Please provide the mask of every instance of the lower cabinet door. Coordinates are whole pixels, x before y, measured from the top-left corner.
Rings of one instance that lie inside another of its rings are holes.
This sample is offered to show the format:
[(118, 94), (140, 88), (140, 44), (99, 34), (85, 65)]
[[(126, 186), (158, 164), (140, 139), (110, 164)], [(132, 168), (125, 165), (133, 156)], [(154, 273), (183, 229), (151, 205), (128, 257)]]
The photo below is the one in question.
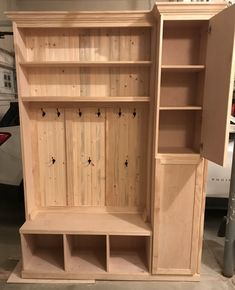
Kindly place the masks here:
[(155, 192), (153, 204), (153, 251), (152, 274), (179, 275), (193, 275), (197, 273), (201, 255), (202, 239), (202, 226), (204, 214), (204, 194), (203, 190), (204, 160), (196, 156), (191, 158), (181, 157), (172, 157), (168, 156), (156, 160), (155, 181)]

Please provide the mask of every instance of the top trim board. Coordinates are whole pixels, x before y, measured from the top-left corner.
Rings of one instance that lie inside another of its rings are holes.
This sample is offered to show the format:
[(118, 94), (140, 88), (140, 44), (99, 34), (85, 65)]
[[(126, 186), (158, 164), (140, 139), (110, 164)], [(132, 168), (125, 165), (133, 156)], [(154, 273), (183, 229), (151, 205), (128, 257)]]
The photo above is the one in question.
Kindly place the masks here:
[(153, 9), (154, 14), (155, 16), (162, 15), (164, 20), (208, 20), (216, 14), (226, 8), (226, 4), (222, 3), (215, 4), (209, 3), (156, 3)]
[(148, 11), (112, 11), (114, 12), (108, 11), (103, 12), (97, 11), (84, 12), (56, 11), (37, 11), (25, 12), (21, 11), (19, 12), (5, 12), (8, 18), (16, 23), (18, 27), (127, 27), (125, 26), (139, 27), (152, 26), (153, 22), (152, 14)]

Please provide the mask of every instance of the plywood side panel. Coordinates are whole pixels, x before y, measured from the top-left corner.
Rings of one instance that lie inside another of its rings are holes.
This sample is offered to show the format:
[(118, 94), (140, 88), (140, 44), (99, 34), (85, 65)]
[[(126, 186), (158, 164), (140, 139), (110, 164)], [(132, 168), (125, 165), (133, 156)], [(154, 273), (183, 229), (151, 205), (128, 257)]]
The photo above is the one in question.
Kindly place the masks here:
[(68, 193), (70, 205), (77, 206), (105, 206), (105, 109), (93, 108), (86, 108), (82, 107), (80, 110), (79, 108), (73, 109), (66, 109), (66, 135), (68, 174), (67, 173), (68, 183)]
[(147, 108), (135, 107), (123, 107), (119, 108), (112, 108), (107, 110), (106, 140), (107, 144), (107, 154), (106, 158), (107, 162), (106, 191), (106, 206), (134, 206), (144, 208), (146, 201), (146, 164), (147, 154), (146, 150), (147, 146), (147, 119), (146, 121)]
[(36, 123), (33, 139), (35, 148), (33, 150), (34, 154), (33, 159), (35, 159), (34, 164), (34, 171), (35, 189), (37, 198), (40, 198), (40, 204), (42, 207), (57, 206), (67, 206), (66, 181), (66, 169), (65, 146), (64, 112), (64, 110), (60, 108), (41, 108), (37, 107), (33, 109), (35, 119), (31, 121)]
[(50, 30), (41, 28), (33, 29), (34, 28), (21, 30), (26, 34), (25, 46), (27, 47), (28, 61), (58, 61), (62, 59), (66, 61), (98, 61), (121, 60), (149, 60), (150, 44), (150, 28), (127, 28), (98, 28), (82, 29), (72, 28), (68, 29), (64, 28), (51, 28)]

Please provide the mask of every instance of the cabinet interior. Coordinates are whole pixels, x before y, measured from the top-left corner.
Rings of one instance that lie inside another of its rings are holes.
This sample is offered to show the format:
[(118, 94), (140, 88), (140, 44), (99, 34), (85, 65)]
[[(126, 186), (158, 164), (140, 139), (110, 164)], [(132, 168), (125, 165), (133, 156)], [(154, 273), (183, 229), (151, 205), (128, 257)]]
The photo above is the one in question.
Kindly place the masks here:
[(25, 234), (21, 236), (22, 238), (22, 246), (24, 269), (26, 270), (35, 269), (39, 272), (60, 272), (64, 270), (64, 266), (63, 243), (63, 235), (36, 234)]
[(116, 273), (123, 273), (127, 270), (130, 273), (139, 273), (137, 272), (143, 273), (149, 271), (149, 241), (150, 237), (122, 236), (110, 236), (110, 271)]
[(201, 121), (201, 112), (189, 111), (160, 111), (159, 139), (159, 143), (158, 152), (161, 153), (200, 153), (200, 133), (201, 129), (200, 125)]
[(79, 273), (86, 272), (102, 272), (106, 271), (106, 236), (86, 235), (67, 235), (68, 250), (67, 255), (67, 265), (68, 271), (75, 272), (81, 272)]
[(162, 63), (165, 65), (196, 65), (205, 64), (205, 50), (207, 34), (209, 22), (208, 21), (180, 20), (165, 20), (163, 26), (163, 48)]
[(190, 107), (197, 106), (202, 107), (203, 88), (204, 80), (204, 72), (187, 72), (181, 71), (179, 72), (162, 72), (161, 81), (160, 107)]

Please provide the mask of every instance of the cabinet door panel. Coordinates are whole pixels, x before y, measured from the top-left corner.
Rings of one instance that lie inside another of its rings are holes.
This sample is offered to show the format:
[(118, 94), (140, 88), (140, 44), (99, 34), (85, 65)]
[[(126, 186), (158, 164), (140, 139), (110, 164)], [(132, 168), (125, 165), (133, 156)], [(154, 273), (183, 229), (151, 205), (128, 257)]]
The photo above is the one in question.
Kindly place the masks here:
[(206, 68), (205, 85), (203, 109), (203, 122), (202, 141), (203, 145), (202, 156), (220, 165), (224, 165), (228, 145), (229, 131), (229, 122), (231, 107), (234, 72), (234, 67), (235, 55), (234, 51), (235, 47), (235, 5), (226, 9), (219, 13), (210, 20), (210, 27), (208, 35), (208, 42), (206, 60)]
[(155, 192), (154, 213), (153, 248), (153, 274), (172, 274), (179, 275), (184, 274), (192, 275), (196, 273), (199, 252), (200, 232), (200, 222), (202, 198), (203, 170), (203, 161), (197, 160), (176, 160), (158, 160), (156, 168), (157, 182), (156, 184), (158, 191)]
[(105, 125), (105, 109), (89, 108), (82, 108), (80, 109), (66, 109), (66, 137), (68, 181), (68, 190), (69, 204), (75, 206), (105, 206)]

